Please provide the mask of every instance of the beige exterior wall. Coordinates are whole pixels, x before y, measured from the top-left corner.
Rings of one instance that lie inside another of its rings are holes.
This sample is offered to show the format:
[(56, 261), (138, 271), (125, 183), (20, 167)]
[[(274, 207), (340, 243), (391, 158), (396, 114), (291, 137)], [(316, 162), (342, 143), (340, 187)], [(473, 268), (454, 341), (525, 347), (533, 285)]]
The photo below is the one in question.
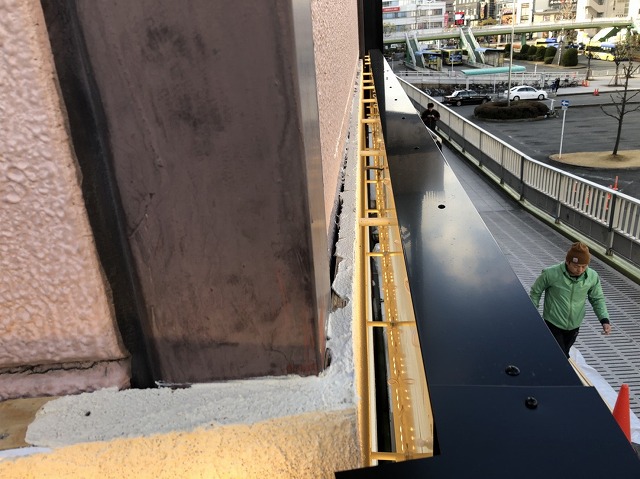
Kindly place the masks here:
[(350, 115), (358, 65), (359, 47), (358, 31), (357, 2), (342, 0), (313, 0), (312, 7), (313, 33), (320, 128), (321, 150), (323, 165), (323, 177), (325, 193), (325, 205), (326, 223), (329, 229), (334, 222), (333, 216), (338, 201), (337, 190), (340, 180), (340, 171), (345, 155), (345, 144)]
[[(61, 106), (55, 74), (40, 4), (38, 0), (0, 0), (0, 108), (0, 282), (0, 399), (22, 396), (28, 392), (45, 390), (49, 394), (62, 394), (111, 386), (122, 387), (128, 385), (128, 362), (116, 328), (105, 282), (102, 276), (80, 188), (80, 179)], [(30, 374), (32, 366), (39, 373), (54, 370), (53, 376)]]

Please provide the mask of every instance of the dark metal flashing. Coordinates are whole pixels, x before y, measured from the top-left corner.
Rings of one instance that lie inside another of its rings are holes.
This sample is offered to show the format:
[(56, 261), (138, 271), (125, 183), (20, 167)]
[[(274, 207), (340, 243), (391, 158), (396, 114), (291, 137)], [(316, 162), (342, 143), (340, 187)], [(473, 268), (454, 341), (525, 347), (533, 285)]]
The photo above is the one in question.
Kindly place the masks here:
[(111, 289), (117, 323), (125, 346), (131, 355), (132, 386), (140, 388), (154, 386), (153, 361), (154, 353), (145, 340), (141, 318), (146, 314), (126, 232), (126, 223), (112, 167), (112, 155), (109, 144), (109, 134), (99, 94), (93, 77), (91, 63), (86, 50), (82, 30), (76, 12), (75, 0), (41, 1), (59, 81), (61, 94), (68, 117), (70, 133), (82, 176), (82, 190), (99, 257), (107, 280)]

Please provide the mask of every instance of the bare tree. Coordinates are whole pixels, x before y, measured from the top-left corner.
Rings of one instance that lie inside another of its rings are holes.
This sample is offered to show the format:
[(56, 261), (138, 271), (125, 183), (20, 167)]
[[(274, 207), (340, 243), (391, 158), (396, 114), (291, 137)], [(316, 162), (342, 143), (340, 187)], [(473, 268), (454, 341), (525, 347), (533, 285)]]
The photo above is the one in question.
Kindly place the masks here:
[(593, 53), (589, 47), (587, 46), (584, 53), (587, 57), (588, 61), (587, 60), (587, 65), (586, 80), (590, 80), (591, 78), (592, 73), (591, 66), (591, 61), (593, 57)]
[[(621, 86), (620, 66), (622, 62), (629, 61), (632, 57), (632, 48), (631, 43), (627, 40), (616, 43), (613, 52), (613, 60), (616, 66), (615, 74), (610, 83), (610, 85), (617, 86)], [(622, 78), (625, 78), (625, 75), (622, 75)], [(628, 77), (626, 81), (628, 84)]]
[(576, 17), (577, 2), (574, 0), (561, 0), (560, 5), (560, 11), (562, 19), (575, 19)]
[(616, 92), (617, 102), (614, 98), (613, 94), (610, 95), (614, 108), (615, 107), (616, 113), (611, 113), (606, 110), (603, 105), (600, 105), (601, 110), (608, 116), (618, 120), (618, 125), (616, 139), (612, 155), (616, 156), (618, 152), (624, 116), (629, 113), (640, 110), (640, 104), (631, 105), (630, 101), (640, 93), (640, 90), (630, 93), (628, 89), (629, 83), (629, 79), (640, 70), (640, 65), (635, 65), (629, 59), (628, 64), (622, 66), (624, 83), (622, 91)]
[(395, 32), (395, 25), (389, 22), (385, 22), (384, 24), (383, 22), (383, 34), (386, 36), (390, 35), (390, 34)]

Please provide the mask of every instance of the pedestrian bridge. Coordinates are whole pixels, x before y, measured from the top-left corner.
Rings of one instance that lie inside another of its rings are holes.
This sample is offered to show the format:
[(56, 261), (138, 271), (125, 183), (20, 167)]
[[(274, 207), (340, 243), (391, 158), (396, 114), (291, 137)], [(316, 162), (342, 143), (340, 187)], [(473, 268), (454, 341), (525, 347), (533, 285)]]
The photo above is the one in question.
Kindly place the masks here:
[[(623, 28), (634, 28), (640, 31), (640, 18), (600, 18), (587, 21), (565, 20), (554, 22), (543, 22), (534, 24), (502, 25), (485, 26), (476, 28), (466, 27), (459, 27), (446, 29), (405, 32), (393, 36), (394, 40), (385, 36), (384, 40), (386, 44), (405, 42), (407, 46), (407, 52), (413, 64), (419, 67), (425, 67), (421, 54), (420, 41), (430, 41), (456, 38), (463, 49), (467, 51), (468, 56), (467, 63), (473, 66), (480, 66), (486, 64), (484, 50), (477, 41), (477, 37), (510, 34), (518, 34), (523, 35), (520, 41), (523, 45), (526, 40), (525, 33), (596, 28), (600, 29), (600, 33), (607, 33), (601, 29)], [(563, 54), (560, 49), (558, 55)]]
[[(601, 29), (609, 27), (633, 28), (640, 31), (640, 17), (629, 17), (623, 18), (615, 17), (613, 18), (596, 18), (588, 20), (564, 20), (531, 24), (519, 24), (513, 26), (513, 33), (519, 34), (565, 30), (586, 29), (596, 28)], [(419, 41), (429, 41), (461, 38), (463, 28), (453, 27), (455, 28), (419, 30), (413, 32)], [(512, 25), (492, 25), (487, 26), (468, 28), (475, 37), (512, 34)], [(405, 32), (385, 35), (383, 40), (385, 44), (402, 43), (406, 41)]]
[[(640, 339), (640, 326), (635, 318), (640, 310), (639, 284), (612, 267), (606, 245), (633, 269), (637, 230), (630, 234), (632, 211), (621, 222), (614, 210), (633, 200), (608, 189), (602, 196), (598, 186), (531, 159), (443, 106), (438, 133), (447, 141), (440, 151), (417, 114), (433, 99), (394, 75), (388, 65), (363, 73), (357, 175), (358, 184), (355, 283), (354, 295), (358, 303), (356, 323), (362, 346), (359, 350), (367, 371), (362, 371), (361, 413), (375, 434), (363, 434), (365, 453), (378, 467), (337, 473), (335, 477), (354, 479), (393, 477), (467, 477), (470, 463), (477, 477), (495, 477), (506, 470), (519, 477), (606, 477), (615, 463), (616, 477), (638, 477), (640, 463), (597, 391), (581, 379), (549, 333), (526, 291), (543, 267), (562, 261), (571, 242), (580, 239), (590, 244), (594, 257), (591, 263), (603, 280), (614, 331), (608, 338), (597, 334), (598, 321), (588, 315), (577, 343), (588, 363), (604, 367), (603, 377), (615, 388), (623, 381), (636, 390)], [(371, 65), (381, 67), (381, 52), (376, 52)], [(601, 224), (601, 215), (611, 215), (611, 222)], [(538, 215), (531, 215), (526, 205), (538, 210)], [(637, 391), (632, 400), (637, 411)]]

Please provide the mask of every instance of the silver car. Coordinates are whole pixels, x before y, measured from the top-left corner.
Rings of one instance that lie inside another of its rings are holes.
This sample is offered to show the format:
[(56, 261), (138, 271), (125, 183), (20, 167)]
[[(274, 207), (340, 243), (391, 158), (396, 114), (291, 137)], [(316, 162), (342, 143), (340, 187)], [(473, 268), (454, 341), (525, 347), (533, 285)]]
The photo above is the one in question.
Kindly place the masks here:
[[(531, 86), (525, 85), (517, 86), (511, 88), (509, 95), (509, 99), (514, 101), (523, 100), (543, 100), (547, 99), (547, 92), (543, 90), (539, 90)], [(504, 92), (505, 98), (507, 95), (507, 89)]]

